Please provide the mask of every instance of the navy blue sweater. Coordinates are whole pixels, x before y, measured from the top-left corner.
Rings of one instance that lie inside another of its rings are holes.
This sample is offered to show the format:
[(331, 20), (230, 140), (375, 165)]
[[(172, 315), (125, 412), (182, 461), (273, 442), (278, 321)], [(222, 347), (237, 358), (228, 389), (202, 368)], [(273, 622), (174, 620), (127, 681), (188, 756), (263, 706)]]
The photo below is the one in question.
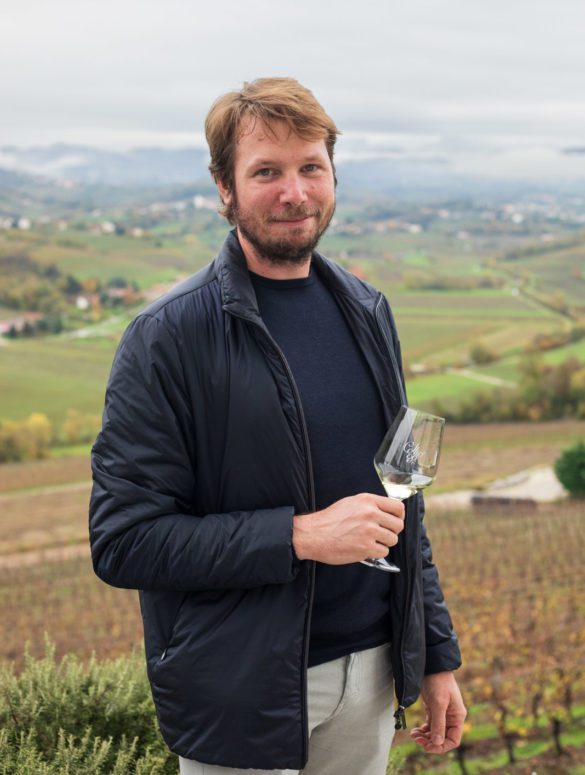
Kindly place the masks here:
[[(338, 305), (314, 271), (306, 279), (274, 280), (251, 273), (261, 315), (269, 331), (285, 354), (299, 389), (308, 430), (315, 482), (317, 509), (322, 509), (339, 499), (362, 492), (385, 494), (373, 466), (373, 458), (386, 430), (382, 412), (381, 399), (364, 358)], [(311, 628), (309, 667), (352, 653), (379, 645), (390, 640), (389, 593), (390, 575), (359, 563), (335, 566), (317, 563), (315, 595)]]

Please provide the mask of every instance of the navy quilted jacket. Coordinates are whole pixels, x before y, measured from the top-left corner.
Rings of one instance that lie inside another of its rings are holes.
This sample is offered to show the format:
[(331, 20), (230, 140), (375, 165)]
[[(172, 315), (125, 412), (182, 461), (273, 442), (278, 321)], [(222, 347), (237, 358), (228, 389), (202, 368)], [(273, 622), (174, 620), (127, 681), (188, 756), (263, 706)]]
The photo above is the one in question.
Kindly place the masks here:
[[(107, 390), (103, 426), (92, 451), (93, 487), (90, 506), (90, 533), (93, 564), (98, 577), (115, 586), (140, 590), (148, 673), (161, 731), (169, 747), (178, 754), (207, 763), (238, 768), (301, 769), (307, 762), (308, 734), (306, 686), (308, 642), (316, 563), (297, 560), (292, 547), (293, 514), (315, 510), (311, 458), (301, 401), (288, 364), (260, 318), (252, 285), (236, 235), (231, 231), (217, 259), (142, 312), (127, 329), (118, 347)], [(392, 553), (403, 572), (392, 576), (392, 656), (397, 704), (405, 708), (416, 700), (423, 674), (459, 667), (459, 650), (440, 588), (423, 522), (423, 502), (420, 494), (407, 501), (406, 527)], [(312, 263), (337, 299), (372, 370), (390, 422), (400, 404), (405, 402), (398, 337), (388, 303), (379, 292), (315, 252)]]

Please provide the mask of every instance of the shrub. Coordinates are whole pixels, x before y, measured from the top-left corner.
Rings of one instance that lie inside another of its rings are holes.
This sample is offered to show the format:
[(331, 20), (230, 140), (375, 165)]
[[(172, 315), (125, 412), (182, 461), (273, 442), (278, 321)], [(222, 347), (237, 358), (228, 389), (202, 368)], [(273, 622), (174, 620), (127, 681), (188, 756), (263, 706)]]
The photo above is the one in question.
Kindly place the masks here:
[(4, 775), (61, 775), (65, 773), (83, 773), (89, 775), (177, 775), (178, 763), (175, 755), (169, 752), (157, 729), (155, 712), (141, 655), (99, 663), (93, 657), (85, 666), (73, 655), (66, 655), (58, 664), (55, 659), (54, 647), (47, 642), (45, 657), (41, 659), (35, 659), (26, 654), (24, 671), (17, 677), (11, 665), (5, 664), (0, 669), (0, 771)]
[(499, 359), (499, 354), (491, 349), (483, 343), (479, 342), (472, 346), (469, 355), (470, 359), (474, 364), (483, 365), (491, 363)]
[(23, 460), (38, 459), (46, 457), (52, 434), (52, 426), (45, 414), (33, 413), (27, 419), (20, 421), (0, 421), (0, 462), (15, 462)]
[(163, 759), (150, 751), (142, 755), (137, 754), (137, 739), (129, 742), (124, 739), (113, 749), (112, 739), (104, 740), (93, 738), (88, 729), (81, 738), (66, 734), (60, 729), (54, 757), (48, 762), (39, 748), (33, 731), (26, 734), (22, 733), (17, 741), (10, 740), (8, 732), (3, 729), (0, 733), (0, 772), (4, 775), (59, 775), (84, 773), (82, 775), (165, 775), (170, 771), (165, 769)]
[(49, 447), (54, 444), (76, 444), (94, 441), (101, 427), (101, 416), (91, 414), (83, 414), (76, 410), (68, 409), (66, 418), (60, 428), (54, 430), (50, 421), (44, 414), (34, 413), (24, 420), (0, 420), (0, 463), (42, 459), (48, 456)]
[(585, 418), (585, 369), (582, 362), (575, 358), (571, 358), (557, 365), (549, 365), (532, 357), (521, 362), (519, 386), (514, 392), (497, 389), (487, 392), (475, 392), (455, 408), (450, 408), (435, 400), (433, 412), (452, 422), (502, 422), (523, 420), (532, 421), (540, 421), (565, 417)]
[(59, 440), (66, 444), (75, 444), (94, 441), (101, 427), (101, 419), (100, 415), (83, 414), (74, 409), (69, 409), (60, 431)]
[(558, 479), (565, 488), (572, 496), (585, 498), (585, 443), (579, 441), (578, 443), (562, 452), (560, 456), (556, 461), (554, 467), (555, 472)]

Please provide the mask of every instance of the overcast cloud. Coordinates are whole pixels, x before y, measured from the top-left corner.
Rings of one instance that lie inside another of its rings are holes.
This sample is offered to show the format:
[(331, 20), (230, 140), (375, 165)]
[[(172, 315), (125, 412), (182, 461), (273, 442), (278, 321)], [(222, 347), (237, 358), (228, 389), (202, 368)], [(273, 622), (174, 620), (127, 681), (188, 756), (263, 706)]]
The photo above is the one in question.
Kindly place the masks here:
[(377, 133), (379, 145), (419, 154), (439, 155), (480, 166), (487, 157), (486, 173), (493, 169), (489, 157), (524, 158), (527, 171), (546, 157), (564, 175), (585, 174), (585, 157), (561, 157), (561, 147), (585, 145), (585, 4), (580, 0), (491, 0), (359, 0), (296, 0), (293, 4), (262, 0), (224, 0), (220, 2), (129, 0), (86, 2), (82, 0), (20, 0), (19, 5), (0, 0), (0, 145), (46, 143), (61, 140), (86, 142), (107, 147), (127, 147), (138, 144), (172, 145), (201, 144), (203, 119), (215, 96), (257, 76), (292, 75), (311, 88), (346, 134), (345, 148), (359, 150), (362, 133)]

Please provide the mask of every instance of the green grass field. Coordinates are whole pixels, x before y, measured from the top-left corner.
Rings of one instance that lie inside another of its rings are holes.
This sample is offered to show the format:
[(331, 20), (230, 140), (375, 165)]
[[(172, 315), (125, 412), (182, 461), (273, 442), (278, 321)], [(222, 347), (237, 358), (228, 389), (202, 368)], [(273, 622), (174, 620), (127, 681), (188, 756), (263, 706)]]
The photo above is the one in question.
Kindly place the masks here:
[(538, 308), (520, 296), (512, 296), (506, 288), (500, 289), (472, 289), (464, 291), (438, 291), (402, 292), (389, 297), (396, 314), (411, 314), (458, 315), (470, 317), (478, 317), (536, 318), (551, 317), (554, 313), (544, 308)]
[(583, 271), (585, 264), (585, 236), (582, 235), (582, 241), (578, 244), (563, 248), (550, 250), (539, 254), (523, 257), (505, 262), (507, 269), (519, 272), (528, 272), (537, 284), (540, 292), (553, 293), (557, 291), (563, 294), (568, 303), (583, 311), (585, 310), (585, 275)]
[[(492, 377), (517, 382), (519, 358), (528, 344), (539, 334), (555, 332), (567, 325), (564, 319), (549, 309), (511, 290), (509, 275), (503, 288), (460, 291), (414, 291), (404, 288), (403, 273), (413, 270), (459, 277), (498, 272), (496, 264), (487, 269), (484, 261), (492, 255), (495, 245), (456, 239), (446, 223), (440, 223), (432, 230), (413, 235), (403, 231), (383, 233), (367, 231), (359, 235), (330, 233), (324, 238), (321, 249), (378, 285), (389, 297), (399, 329), (405, 364), (423, 363), (433, 367), (465, 365), (471, 348), (480, 342), (500, 355), (502, 360), (475, 370), (479, 376)], [(193, 221), (161, 222), (156, 233), (139, 239), (126, 235), (95, 235), (85, 232), (0, 233), (0, 252), (25, 250), (42, 264), (55, 263), (61, 271), (82, 278), (97, 277), (103, 282), (121, 275), (145, 288), (159, 282), (170, 282), (180, 274), (190, 274), (212, 258), (226, 236), (225, 226), (219, 220), (199, 215)], [(51, 337), (29, 341), (17, 340), (0, 347), (0, 419), (20, 419), (35, 411), (45, 412), (54, 422), (60, 422), (69, 408), (95, 414), (101, 411), (105, 385), (116, 342), (136, 310), (115, 312), (112, 318), (88, 328), (86, 340)], [(409, 396), (413, 404), (427, 406), (434, 398), (455, 403), (479, 390), (490, 390), (491, 385), (453, 374), (438, 374), (409, 380)], [(535, 272), (536, 280), (544, 272), (576, 272), (578, 249), (562, 250), (562, 271), (552, 263), (552, 253), (522, 259), (517, 268)], [(545, 362), (558, 363), (571, 355), (585, 360), (585, 341), (544, 354)], [(507, 270), (517, 264), (506, 261)]]
[(128, 235), (95, 235), (83, 233), (65, 240), (57, 235), (31, 241), (30, 236), (18, 241), (0, 236), (0, 252), (26, 250), (33, 259), (44, 265), (55, 264), (63, 274), (73, 274), (78, 279), (96, 278), (105, 284), (111, 277), (121, 276), (143, 288), (147, 288), (159, 282), (168, 282), (183, 274), (191, 274), (213, 258), (215, 252), (201, 242), (195, 234), (182, 237), (161, 238), (147, 237), (138, 239)]
[(569, 358), (577, 358), (585, 363), (585, 340), (573, 343), (564, 347), (553, 350), (543, 354), (543, 360), (547, 363), (556, 365)]
[(408, 381), (407, 388), (409, 403), (413, 406), (420, 407), (428, 406), (434, 399), (447, 403), (452, 399), (463, 400), (479, 390), (485, 390), (487, 386), (466, 377), (453, 374), (438, 374), (418, 377)]
[(465, 362), (473, 345), (479, 341), (504, 357), (522, 351), (539, 333), (551, 333), (563, 326), (559, 317), (546, 308), (535, 305), (522, 297), (511, 295), (507, 288), (490, 290), (473, 290), (465, 292), (443, 291), (428, 291), (416, 293), (396, 291), (390, 298), (403, 346), (403, 356), (408, 363), (425, 362), (432, 366), (457, 364)]
[[(552, 365), (557, 365), (570, 358), (575, 358), (581, 361), (585, 364), (585, 339), (556, 349), (540, 353), (537, 357), (541, 359), (544, 363)], [(514, 356), (489, 365), (475, 368), (478, 373), (483, 375), (499, 377), (507, 380), (516, 381), (519, 375), (519, 365), (523, 356)]]
[(76, 409), (84, 413), (100, 414), (102, 410), (106, 383), (115, 349), (115, 342), (103, 339), (94, 341), (65, 339), (60, 337), (49, 337), (29, 340), (17, 340), (0, 347), (0, 419), (23, 419), (33, 412), (43, 412), (55, 423), (62, 423), (68, 409)]

